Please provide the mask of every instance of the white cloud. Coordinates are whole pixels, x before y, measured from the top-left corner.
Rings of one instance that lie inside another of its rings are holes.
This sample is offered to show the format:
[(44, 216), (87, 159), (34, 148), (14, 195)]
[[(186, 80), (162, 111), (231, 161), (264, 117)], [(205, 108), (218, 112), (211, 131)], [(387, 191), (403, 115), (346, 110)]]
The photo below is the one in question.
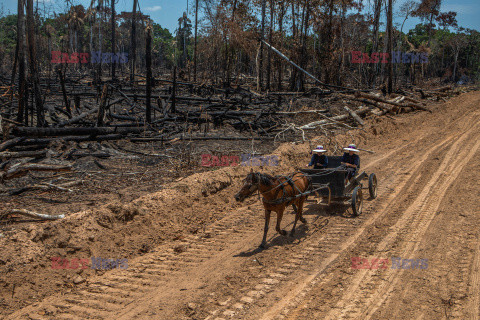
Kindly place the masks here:
[(146, 11), (150, 11), (153, 12), (158, 11), (162, 9), (162, 7), (157, 5), (158, 6), (149, 7), (145, 8)]

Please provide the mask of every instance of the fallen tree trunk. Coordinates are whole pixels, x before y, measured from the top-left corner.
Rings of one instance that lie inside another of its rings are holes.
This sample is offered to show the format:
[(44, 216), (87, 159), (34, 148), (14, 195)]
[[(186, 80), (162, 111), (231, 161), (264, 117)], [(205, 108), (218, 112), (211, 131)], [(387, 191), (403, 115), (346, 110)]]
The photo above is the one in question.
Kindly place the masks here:
[(75, 152), (70, 154), (69, 154), (67, 158), (65, 158), (69, 160), (72, 159), (76, 159), (84, 157), (92, 157), (106, 159), (114, 155), (107, 153), (103, 152), (90, 153), (92, 152), (87, 152), (79, 153)]
[(422, 102), (416, 99), (406, 96), (405, 97), (404, 96), (405, 100), (415, 103), (419, 105), (426, 105), (426, 103), (424, 102)]
[(394, 101), (385, 100), (385, 99), (378, 97), (374, 95), (361, 92), (357, 92), (355, 96), (373, 100), (379, 102), (396, 106), (400, 108), (401, 107), (413, 107), (413, 108), (422, 110), (432, 112), (432, 111), (423, 106), (413, 103), (402, 104)]
[(286, 111), (273, 111), (272, 114), (275, 115), (295, 115), (305, 113), (316, 113), (314, 114), (322, 113), (326, 113), (330, 110), (326, 109), (322, 109), (318, 110), (309, 110), (291, 111), (292, 112)]
[(40, 219), (45, 220), (55, 220), (62, 219), (66, 216), (64, 215), (57, 215), (57, 216), (39, 213), (31, 211), (24, 209), (11, 209), (5, 214), (20, 214), (26, 216)]
[(0, 144), (0, 151), (3, 151), (7, 149), (16, 145), (22, 141), (25, 140), (25, 137), (17, 137), (12, 139), (11, 139), (4, 142)]
[(42, 164), (26, 164), (24, 165), (14, 166), (8, 169), (7, 171), (0, 173), (0, 181), (10, 180), (11, 179), (20, 177), (25, 175), (31, 171), (44, 171), (63, 172), (71, 170), (71, 166), (48, 165)]
[(431, 91), (430, 91), (423, 89), (417, 89), (417, 91), (421, 93), (423, 99), (429, 96), (442, 97), (448, 97), (455, 94), (459, 94), (455, 92)]
[(341, 96), (346, 98), (352, 100), (360, 102), (374, 106), (387, 112), (391, 112), (394, 111), (391, 107), (382, 103), (381, 103), (367, 99), (353, 96), (344, 94), (341, 94)]
[(37, 158), (38, 157), (42, 157), (46, 155), (46, 150), (42, 150), (38, 151), (32, 151), (14, 152), (10, 152), (4, 151), (6, 152), (0, 152), (0, 159), (20, 158), (25, 157), (33, 157)]
[(213, 116), (220, 117), (231, 117), (250, 116), (254, 116), (258, 117), (262, 116), (281, 115), (293, 115), (303, 113), (325, 113), (329, 111), (325, 109), (320, 110), (303, 110), (294, 112), (280, 111), (264, 111), (260, 110), (236, 111), (231, 110), (223, 111), (215, 111), (193, 112), (189, 112), (187, 116), (194, 117), (199, 117), (203, 115)]
[(142, 120), (139, 116), (138, 118), (136, 117), (124, 115), (120, 115), (112, 113), (110, 116), (115, 119), (122, 120), (134, 121), (143, 122), (143, 118)]
[[(309, 123), (305, 125), (298, 127), (299, 129), (304, 130), (313, 129), (320, 125), (326, 124), (331, 122), (335, 122), (347, 119), (350, 115), (348, 114), (343, 114), (345, 115), (341, 115), (333, 117), (323, 120), (321, 120)], [(358, 115), (362, 115), (366, 113), (371, 110), (368, 108), (363, 108), (356, 111), (357, 116)]]
[(106, 107), (106, 109), (107, 109), (114, 105), (123, 101), (124, 100), (126, 99), (124, 98), (119, 98), (109, 103)]
[(47, 183), (43, 183), (45, 184), (38, 184), (36, 185), (13, 189), (14, 190), (9, 190), (8, 193), (10, 195), (19, 195), (23, 193), (28, 191), (41, 190), (47, 190), (45, 191), (51, 190), (55, 190), (65, 192), (73, 192), (73, 190), (66, 188), (62, 186), (58, 186), (53, 184)]
[(109, 134), (111, 135), (85, 136), (68, 136), (53, 138), (45, 138), (29, 139), (25, 139), (17, 145), (47, 145), (52, 142), (59, 141), (73, 141), (77, 142), (90, 141), (98, 141), (113, 140), (117, 140), (125, 138), (125, 136), (121, 134)]
[(364, 121), (358, 116), (358, 114), (354, 113), (356, 112), (352, 110), (346, 106), (344, 106), (344, 108), (350, 115), (353, 118), (361, 125), (363, 126), (364, 125)]
[(407, 102), (401, 107), (410, 107), (414, 109), (420, 110), (427, 111), (431, 113), (433, 112), (429, 109), (421, 105), (416, 104), (411, 102)]
[(142, 133), (148, 129), (145, 127), (90, 127), (68, 128), (49, 128), (27, 127), (16, 127), (12, 129), (12, 134), (16, 136), (27, 137), (41, 137), (56, 136), (79, 135), (91, 135), (93, 136), (111, 134), (115, 134)]
[[(272, 140), (275, 138), (273, 137), (235, 137), (215, 136), (212, 136), (208, 137), (183, 137), (175, 138), (168, 141), (171, 142), (182, 140), (234, 140), (232, 141), (239, 140), (244, 140), (248, 141), (253, 140)], [(134, 140), (142, 139), (143, 138), (138, 138)]]
[(68, 125), (76, 123), (90, 115), (95, 113), (98, 112), (98, 107), (93, 109), (92, 109), (81, 114), (66, 121), (61, 122), (57, 124), (58, 127), (62, 127)]
[(433, 89), (433, 91), (440, 91), (444, 92), (442, 91), (452, 90), (452, 85), (448, 85), (446, 86)]

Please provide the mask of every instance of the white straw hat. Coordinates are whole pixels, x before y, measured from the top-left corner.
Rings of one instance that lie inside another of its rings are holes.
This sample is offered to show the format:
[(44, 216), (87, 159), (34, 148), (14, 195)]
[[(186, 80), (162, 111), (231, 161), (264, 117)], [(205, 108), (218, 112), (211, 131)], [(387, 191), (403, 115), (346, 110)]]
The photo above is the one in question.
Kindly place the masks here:
[(351, 145), (347, 145), (349, 146), (343, 149), (347, 151), (360, 152), (358, 151), (360, 150), (356, 149), (356, 145), (354, 144), (349, 144)]
[(327, 150), (326, 151), (322, 145), (318, 145), (315, 149), (312, 150), (313, 152), (320, 153), (326, 152)]

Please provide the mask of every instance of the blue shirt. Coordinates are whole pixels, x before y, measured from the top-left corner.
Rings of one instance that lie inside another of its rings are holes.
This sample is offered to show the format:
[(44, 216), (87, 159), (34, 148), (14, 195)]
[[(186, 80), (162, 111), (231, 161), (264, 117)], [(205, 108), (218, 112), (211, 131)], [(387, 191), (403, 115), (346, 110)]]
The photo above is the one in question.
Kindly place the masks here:
[(320, 168), (325, 168), (328, 164), (328, 158), (324, 155), (313, 154), (310, 163), (307, 165), (310, 166), (314, 165), (314, 167), (315, 169)]
[(356, 165), (357, 166), (356, 169), (360, 168), (360, 159), (358, 155), (356, 154), (351, 155), (348, 153), (344, 153), (342, 157), (341, 163), (342, 162)]

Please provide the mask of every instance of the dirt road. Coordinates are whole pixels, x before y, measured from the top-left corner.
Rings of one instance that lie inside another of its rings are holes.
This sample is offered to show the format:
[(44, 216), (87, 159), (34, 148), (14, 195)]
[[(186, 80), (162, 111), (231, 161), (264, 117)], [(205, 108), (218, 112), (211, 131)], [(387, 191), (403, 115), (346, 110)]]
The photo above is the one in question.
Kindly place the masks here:
[[(357, 132), (364, 137), (363, 146), (377, 153), (362, 155), (362, 169), (377, 174), (379, 185), (377, 199), (365, 202), (363, 215), (353, 218), (348, 207), (338, 206), (328, 208), (308, 201), (306, 208), (307, 225), (298, 227), (295, 239), (276, 235), (271, 227), (267, 250), (259, 250), (263, 225), (263, 210), (257, 196), (224, 212), (221, 203), (213, 204), (224, 216), (203, 230), (174, 241), (167, 241), (145, 255), (128, 261), (128, 269), (111, 271), (88, 279), (87, 283), (50, 297), (10, 314), (7, 319), (288, 319), (478, 319), (480, 315), (480, 202), (480, 108), (480, 92), (470, 92), (437, 107), (432, 114), (425, 112), (400, 116), (387, 121), (371, 119), (367, 132)], [(228, 169), (234, 180), (217, 191), (222, 197), (231, 198), (240, 188), (240, 177), (247, 172), (248, 168)], [(352, 257), (367, 260), (388, 259), (387, 267), (352, 268)], [(392, 263), (393, 258), (429, 261), (426, 268), (395, 267)], [(309, 146), (281, 146), (279, 154), (305, 154)], [(284, 217), (283, 228), (290, 229), (294, 215), (288, 214)], [(284, 171), (300, 162), (292, 158)], [(193, 202), (193, 211), (203, 209), (197, 205)]]

